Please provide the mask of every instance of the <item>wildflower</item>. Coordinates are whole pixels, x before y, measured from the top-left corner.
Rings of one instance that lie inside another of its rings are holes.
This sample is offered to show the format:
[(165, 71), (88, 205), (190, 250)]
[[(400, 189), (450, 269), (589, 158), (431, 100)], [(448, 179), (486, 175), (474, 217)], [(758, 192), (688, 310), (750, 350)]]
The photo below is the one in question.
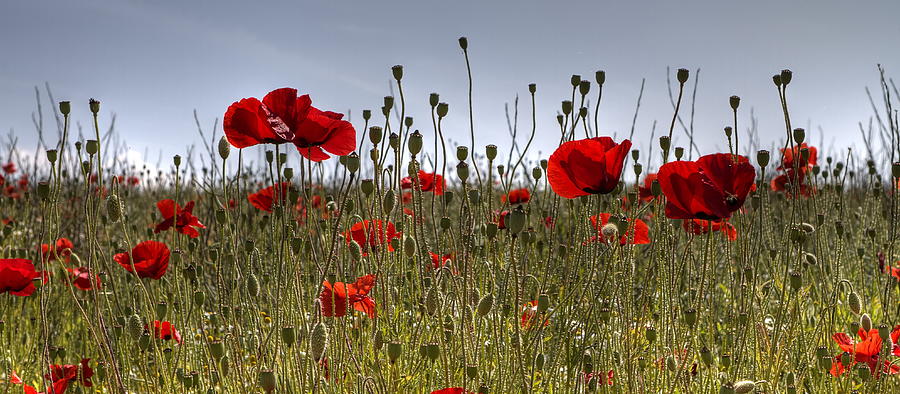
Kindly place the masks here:
[(512, 205), (519, 204), (524, 204), (530, 201), (531, 196), (529, 190), (526, 188), (517, 189), (511, 190), (508, 194), (501, 196), (501, 201), (505, 203), (507, 202)]
[(665, 211), (667, 217), (674, 219), (692, 219), (717, 220), (730, 217), (733, 212), (741, 208), (754, 182), (755, 170), (746, 157), (736, 155), (720, 153), (700, 157), (697, 161), (675, 161), (663, 165), (658, 172), (658, 179), (663, 193), (667, 199)]
[(432, 268), (436, 270), (440, 269), (445, 266), (446, 266), (448, 262), (451, 262), (453, 258), (453, 254), (446, 254), (442, 256), (433, 252), (429, 252), (431, 258), (432, 264)]
[(363, 249), (363, 255), (367, 255), (370, 249), (376, 249), (381, 246), (386, 244), (388, 252), (394, 250), (390, 243), (392, 239), (401, 237), (402, 233), (397, 231), (394, 224), (388, 221), (384, 222), (380, 220), (364, 220), (354, 224), (349, 231), (343, 233), (348, 243), (355, 240)]
[(7, 162), (9, 163), (3, 165), (2, 168), (4, 173), (8, 174), (12, 174), (16, 172), (17, 170), (15, 163), (11, 162)]
[[(782, 155), (782, 164), (776, 169), (781, 170), (798, 170), (805, 171), (813, 166), (815, 166), (817, 162), (817, 148), (809, 146), (805, 143), (802, 143), (792, 148), (781, 149)], [(803, 149), (807, 149), (809, 155), (806, 161), (806, 165), (801, 165), (800, 157)]]
[(140, 243), (131, 250), (130, 254), (127, 252), (119, 253), (114, 256), (114, 260), (129, 272), (134, 272), (139, 278), (149, 278), (158, 280), (165, 274), (168, 267), (170, 252), (168, 248), (164, 243), (150, 240)]
[(806, 171), (796, 171), (792, 169), (788, 169), (785, 174), (781, 174), (773, 178), (770, 183), (770, 187), (772, 191), (785, 193), (787, 197), (792, 198), (796, 197), (795, 193), (800, 196), (807, 197), (814, 195), (816, 191), (815, 188), (807, 184), (806, 179)]
[(624, 160), (631, 146), (631, 142), (627, 139), (618, 145), (609, 137), (600, 137), (567, 142), (561, 145), (550, 157), (547, 172), (548, 180), (554, 192), (565, 198), (574, 198), (594, 194), (606, 194), (612, 192), (617, 187), (622, 170)]
[(328, 111), (322, 111), (312, 106), (312, 101), (308, 95), (297, 96), (297, 89), (281, 88), (269, 92), (261, 101), (255, 98), (246, 98), (232, 104), (226, 112), (223, 123), (225, 134), (229, 142), (235, 147), (242, 148), (264, 143), (280, 144), (289, 142), (294, 144), (300, 154), (313, 161), (322, 161), (330, 157), (325, 151), (340, 156), (348, 154), (356, 149), (355, 130), (349, 122), (342, 120), (344, 115)]
[(640, 200), (644, 202), (648, 202), (652, 201), (658, 198), (653, 195), (652, 188), (653, 181), (657, 180), (658, 173), (648, 173), (645, 177), (643, 183), (638, 189), (638, 196)]
[(87, 267), (79, 267), (74, 269), (66, 268), (66, 269), (72, 276), (71, 281), (72, 285), (81, 290), (86, 291), (101, 287), (101, 280), (96, 274), (92, 275)]
[[(649, 237), (649, 226), (641, 219), (632, 218), (628, 220), (628, 229), (623, 231), (619, 238), (619, 245), (634, 244), (649, 244), (651, 241)], [(612, 215), (608, 213), (600, 213), (602, 214), (590, 216), (592, 226), (597, 230), (597, 234), (588, 241), (598, 241), (604, 243), (609, 239), (615, 237), (615, 234), (604, 234), (603, 229), (608, 226)]]
[(465, 388), (461, 387), (452, 387), (450, 388), (446, 388), (438, 390), (432, 391), (431, 394), (474, 394), (476, 393), (465, 390)]
[(375, 302), (368, 294), (374, 286), (376, 279), (375, 275), (368, 274), (357, 279), (355, 283), (346, 284), (342, 282), (336, 282), (332, 284), (326, 280), (323, 283), (323, 289), (318, 298), (320, 302), (322, 314), (328, 317), (341, 317), (346, 315), (348, 305), (372, 318), (376, 318)]
[(184, 234), (192, 238), (197, 238), (200, 232), (194, 227), (201, 228), (207, 228), (192, 213), (194, 206), (194, 201), (190, 201), (182, 208), (171, 199), (164, 199), (157, 202), (157, 208), (165, 219), (157, 225), (154, 231), (156, 233), (167, 230), (174, 226), (177, 232)]
[[(419, 169), (417, 174), (418, 182), (418, 189), (423, 192), (432, 192), (436, 195), (441, 195), (444, 193), (445, 181), (441, 175), (434, 173), (428, 173)], [(410, 189), (414, 188), (414, 181), (412, 177), (405, 177), (401, 179), (401, 189)]]
[[(179, 332), (177, 331), (172, 323), (168, 321), (163, 321), (155, 320), (153, 323), (153, 334), (154, 338), (164, 340), (172, 340), (174, 339), (176, 343), (181, 344), (184, 342)], [(145, 330), (149, 330), (149, 326), (145, 326)]]
[[(843, 365), (840, 354), (834, 358), (830, 372), (834, 376), (839, 376), (857, 363), (864, 363), (868, 365), (873, 375), (879, 377), (881, 373), (896, 374), (900, 371), (900, 365), (897, 365), (890, 361), (886, 360), (880, 362), (879, 357), (882, 341), (877, 328), (868, 331), (861, 329), (857, 332), (860, 340), (858, 342), (853, 340), (850, 336), (843, 332), (833, 334), (832, 338), (838, 345), (842, 351), (850, 354), (852, 358), (849, 365)], [(900, 331), (895, 330), (896, 336), (900, 337)], [(876, 368), (880, 363), (883, 368)], [(895, 337), (894, 333), (891, 334), (892, 339)]]
[(587, 383), (593, 378), (597, 377), (599, 384), (613, 386), (614, 382), (614, 371), (612, 369), (605, 373), (602, 371), (582, 372), (584, 382)]
[(528, 302), (523, 305), (520, 323), (523, 328), (531, 328), (535, 324), (543, 320), (543, 326), (546, 326), (550, 324), (549, 320), (542, 317), (543, 314), (538, 313), (538, 300), (533, 300)]
[(23, 259), (0, 259), (0, 293), (7, 293), (18, 296), (29, 296), (34, 292), (35, 288), (33, 281), (34, 279), (42, 276), (42, 272), (36, 271), (34, 266), (31, 260)]
[(730, 241), (735, 241), (738, 236), (737, 231), (733, 225), (727, 222), (727, 220), (720, 220), (714, 221), (698, 219), (687, 219), (682, 221), (682, 226), (687, 232), (698, 235), (708, 233), (711, 231), (715, 232), (717, 231), (722, 233)]
[(70, 239), (62, 237), (56, 240), (53, 246), (46, 244), (41, 245), (42, 260), (45, 262), (60, 259), (68, 264), (74, 245)]
[(272, 208), (275, 203), (285, 201), (287, 197), (287, 190), (290, 185), (290, 182), (282, 182), (279, 184), (262, 189), (255, 193), (248, 195), (247, 199), (253, 206), (260, 210), (267, 212), (272, 212)]

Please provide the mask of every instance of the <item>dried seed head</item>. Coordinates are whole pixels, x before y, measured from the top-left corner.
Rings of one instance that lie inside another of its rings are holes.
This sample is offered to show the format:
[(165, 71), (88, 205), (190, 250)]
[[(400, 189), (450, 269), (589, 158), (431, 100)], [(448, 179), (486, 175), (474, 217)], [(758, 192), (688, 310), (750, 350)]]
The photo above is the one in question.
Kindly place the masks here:
[(608, 243), (611, 240), (616, 240), (618, 237), (618, 226), (614, 223), (609, 222), (601, 227), (601, 233), (604, 238)]

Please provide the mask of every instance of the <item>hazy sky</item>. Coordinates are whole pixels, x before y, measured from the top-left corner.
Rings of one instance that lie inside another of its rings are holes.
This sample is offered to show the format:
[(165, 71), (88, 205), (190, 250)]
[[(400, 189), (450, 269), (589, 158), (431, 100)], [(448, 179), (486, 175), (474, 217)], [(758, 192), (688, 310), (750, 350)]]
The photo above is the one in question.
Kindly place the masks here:
[[(883, 64), (889, 76), (900, 75), (900, 1), (742, 1), (720, 0), (692, 1), (365, 1), (281, 2), (82, 0), (74, 1), (11, 1), (3, 3), (0, 21), (0, 129), (12, 130), (24, 146), (33, 146), (34, 86), (49, 83), (58, 99), (72, 100), (75, 119), (88, 126), (87, 100), (92, 96), (102, 101), (103, 123), (115, 112), (118, 129), (133, 150), (151, 152), (149, 160), (184, 152), (188, 144), (199, 142), (191, 111), (197, 109), (206, 128), (234, 101), (290, 85), (311, 95), (315, 106), (340, 112), (352, 111), (352, 119), (361, 133), (361, 109), (371, 108), (378, 114), (394, 64), (404, 64), (408, 110), (431, 142), (428, 93), (437, 91), (451, 107), (446, 129), (455, 140), (468, 141), (465, 64), (456, 38), (467, 35), (475, 82), (476, 144), (496, 143), (504, 152), (510, 146), (503, 106), (520, 95), (520, 127), (530, 128), (527, 83), (538, 83), (536, 149), (548, 155), (559, 137), (555, 117), (561, 100), (568, 98), (572, 73), (593, 79), (594, 70), (606, 69), (607, 77), (600, 114), (600, 132), (622, 138), (629, 130), (642, 77), (647, 81), (635, 138), (638, 147), (646, 147), (653, 120), (658, 120), (657, 136), (666, 131), (672, 115), (666, 88), (666, 67), (701, 69), (696, 107), (695, 130), (702, 151), (710, 153), (726, 146), (721, 127), (732, 123), (728, 97), (735, 94), (742, 96), (741, 131), (749, 124), (751, 106), (755, 111), (764, 145), (783, 136), (784, 126), (771, 76), (785, 67), (795, 72), (788, 97), (795, 125), (811, 126), (810, 139), (818, 144), (821, 125), (826, 145), (845, 146), (860, 141), (857, 121), (867, 122), (872, 113), (863, 88), (878, 89), (877, 63)], [(55, 143), (53, 121), (47, 117), (51, 139)]]

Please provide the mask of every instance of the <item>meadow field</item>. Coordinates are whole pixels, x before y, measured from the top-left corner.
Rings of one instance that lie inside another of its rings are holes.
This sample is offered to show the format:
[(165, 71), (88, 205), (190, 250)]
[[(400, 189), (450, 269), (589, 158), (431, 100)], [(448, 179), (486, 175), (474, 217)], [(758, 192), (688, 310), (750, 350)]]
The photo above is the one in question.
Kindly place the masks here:
[[(609, 136), (597, 131), (606, 80), (603, 70), (559, 78), (572, 92), (560, 100), (557, 119), (537, 119), (535, 101), (542, 87), (529, 84), (507, 146), (478, 144), (482, 130), (472, 117), (472, 70), (468, 69), (468, 102), (445, 103), (437, 92), (427, 97), (404, 97), (403, 66), (385, 70), (393, 84), (390, 94), (351, 123), (335, 108), (319, 108), (310, 93), (287, 87), (235, 96), (213, 129), (199, 129), (202, 140), (155, 171), (125, 161), (103, 102), (85, 97), (59, 102), (41, 95), (38, 153), (30, 156), (12, 139), (4, 144), (0, 206), (0, 393), (528, 393), (747, 393), (900, 392), (900, 271), (898, 243), (900, 140), (897, 88), (880, 67), (873, 74), (873, 123), (860, 129), (866, 150), (821, 147), (811, 131), (791, 125), (792, 72), (784, 69), (765, 81), (785, 120), (780, 139), (762, 142), (753, 126), (736, 123), (743, 110), (739, 96), (721, 98), (733, 120), (714, 133), (724, 151), (700, 151), (688, 126), (694, 74), (686, 69), (671, 70), (673, 111), (659, 128)], [(466, 120), (461, 140), (451, 144), (441, 123), (450, 116)], [(535, 147), (535, 133), (552, 133), (559, 145)], [(408, 113), (410, 101), (429, 102), (430, 113)], [(77, 131), (70, 118), (76, 115), (93, 120)], [(633, 140), (649, 136), (650, 149), (638, 150)], [(469, 67), (466, 38), (458, 40)]]

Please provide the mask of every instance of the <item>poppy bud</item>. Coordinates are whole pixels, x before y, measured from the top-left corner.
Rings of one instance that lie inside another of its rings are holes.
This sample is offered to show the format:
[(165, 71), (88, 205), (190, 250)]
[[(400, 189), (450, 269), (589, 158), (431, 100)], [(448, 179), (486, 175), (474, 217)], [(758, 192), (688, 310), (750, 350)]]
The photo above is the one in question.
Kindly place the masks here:
[(780, 88), (782, 84), (781, 78), (780, 74), (774, 74), (772, 78), (775, 85)]
[(734, 387), (733, 384), (729, 383), (723, 383), (720, 387), (719, 394), (731, 394), (735, 393)]
[(457, 174), (460, 180), (464, 182), (466, 182), (469, 176), (469, 168), (467, 163), (463, 161), (461, 161), (457, 166)]
[(467, 50), (468, 46), (468, 41), (466, 37), (460, 37), (458, 40), (460, 46), (463, 51)]
[(408, 144), (408, 148), (411, 154), (414, 155), (418, 154), (421, 151), (423, 143), (423, 137), (421, 133), (416, 129), (409, 137)]
[(143, 334), (144, 330), (144, 325), (140, 316), (133, 314), (128, 318), (126, 327), (127, 331), (132, 338), (137, 339)]
[(99, 144), (97, 140), (87, 140), (86, 145), (86, 151), (89, 155), (93, 155), (97, 153), (99, 149)]
[(92, 98), (89, 101), (89, 107), (91, 112), (95, 115), (99, 112), (100, 108), (100, 103), (99, 101)]
[(456, 150), (456, 156), (459, 161), (465, 161), (468, 157), (468, 147), (466, 146), (458, 146)]
[(396, 362), (399, 358), (402, 352), (402, 347), (401, 343), (395, 341), (388, 343), (387, 350), (388, 358), (392, 364)]
[(371, 179), (365, 179), (361, 181), (360, 186), (361, 191), (367, 196), (371, 195), (374, 190), (374, 181)]
[(434, 316), (434, 315), (439, 307), (440, 302), (438, 290), (435, 286), (431, 286), (426, 294), (425, 301), (425, 309), (428, 315)]
[(512, 234), (517, 234), (523, 230), (527, 219), (526, 214), (524, 210), (521, 205), (514, 209), (507, 215), (506, 222), (507, 227)]
[(485, 150), (486, 156), (489, 160), (494, 160), (496, 157), (498, 152), (497, 151), (497, 146), (492, 144), (486, 146)]
[(529, 91), (532, 95), (536, 93), (536, 84), (534, 83), (532, 83), (528, 85), (528, 89)]
[(665, 152), (669, 151), (671, 141), (669, 137), (667, 136), (662, 136), (660, 137), (659, 138), (659, 145), (661, 149)]
[(384, 96), (383, 101), (383, 108), (388, 111), (389, 111), (393, 108), (394, 102), (394, 97), (392, 96)]
[(254, 298), (260, 296), (261, 289), (258, 277), (254, 273), (250, 273), (247, 279), (246, 288), (249, 295)]
[(373, 347), (376, 352), (380, 350), (383, 346), (384, 344), (384, 340), (382, 331), (378, 330), (376, 330), (374, 335), (373, 342)]
[(731, 364), (731, 358), (730, 354), (726, 353), (725, 353), (720, 356), (720, 362), (724, 369), (725, 368), (729, 368)]
[(478, 304), (476, 310), (478, 316), (482, 317), (487, 315), (491, 310), (493, 306), (494, 300), (493, 294), (489, 293), (482, 297)]
[[(181, 156), (179, 155), (175, 155), (173, 158), (173, 162), (176, 167), (179, 167), (181, 163)], [(271, 159), (268, 157), (271, 155), (271, 151), (267, 151), (267, 158), (269, 158), (268, 161), (271, 162)]]
[(193, 291), (193, 295), (192, 299), (195, 304), (199, 306), (203, 305), (205, 301), (205, 293), (200, 290)]
[(645, 337), (651, 344), (655, 342), (657, 338), (657, 332), (655, 328), (651, 326), (647, 326), (645, 330)]
[(540, 294), (538, 298), (537, 311), (538, 313), (542, 313), (546, 312), (549, 308), (550, 304), (550, 299), (549, 295), (545, 294)]
[(220, 138), (218, 145), (218, 152), (221, 159), (225, 160), (229, 157), (230, 153), (231, 145), (225, 136)]
[(402, 79), (403, 75), (403, 66), (401, 65), (395, 65), (391, 68), (394, 79), (398, 81), (398, 82)]
[(708, 366), (712, 365), (713, 361), (714, 361), (713, 356), (710, 350), (705, 346), (703, 346), (700, 350), (700, 355), (701, 359), (706, 366)]
[(802, 128), (795, 128), (793, 131), (793, 138), (795, 143), (797, 144), (801, 144), (804, 142), (805, 138), (805, 130)]
[(328, 334), (325, 326), (322, 322), (318, 322), (313, 328), (310, 334), (310, 355), (314, 361), (319, 362), (322, 358), (326, 349), (328, 341)]
[(785, 69), (780, 72), (780, 79), (782, 84), (786, 86), (787, 85), (791, 82), (792, 78), (792, 74), (791, 70), (787, 69)]
[(74, 145), (76, 149), (76, 151), (80, 152), (82, 147), (82, 143), (80, 141), (76, 141)]
[(755, 382), (747, 380), (742, 380), (744, 381), (739, 381), (734, 384), (734, 390), (736, 394), (744, 394), (752, 392), (755, 388)]
[(499, 228), (497, 223), (487, 223), (485, 229), (485, 233), (489, 239), (494, 239), (497, 233)]
[(355, 240), (351, 240), (348, 246), (353, 261), (360, 261), (362, 257), (362, 252), (361, 247)]
[(438, 115), (440, 119), (441, 118), (445, 117), (448, 113), (449, 109), (449, 105), (446, 103), (438, 103), (436, 111)]
[(268, 393), (272, 392), (275, 388), (277, 383), (274, 371), (270, 370), (264, 370), (260, 372), (258, 377), (259, 383), (261, 388)]
[(766, 167), (769, 163), (770, 159), (770, 152), (767, 150), (759, 150), (757, 153), (757, 160), (758, 164), (762, 167)]
[(689, 72), (686, 68), (681, 68), (677, 70), (677, 74), (676, 75), (678, 80), (680, 84), (685, 84), (689, 77)]
[(676, 160), (681, 160), (681, 159), (683, 156), (684, 152), (684, 148), (682, 147), (676, 147), (674, 150), (674, 152)]
[(848, 306), (851, 311), (855, 314), (860, 314), (862, 307), (862, 302), (860, 296), (856, 292), (851, 290), (848, 296)]
[(866, 332), (872, 331), (872, 327), (873, 323), (870, 316), (866, 313), (863, 313), (860, 317), (860, 325), (862, 329)]
[(668, 370), (673, 371), (673, 372), (677, 370), (677, 364), (675, 359), (672, 355), (668, 355), (666, 358), (666, 366)]
[(397, 133), (393, 132), (389, 135), (389, 146), (395, 151), (399, 149), (400, 141), (400, 137)]
[(408, 236), (404, 236), (404, 245), (403, 249), (407, 257), (413, 257), (416, 252), (416, 241), (414, 238), (407, 235)]
[(563, 100), (561, 103), (561, 108), (564, 115), (568, 115), (572, 112), (573, 108), (573, 104), (572, 101), (567, 100)]
[(751, 195), (751, 205), (754, 209), (758, 209), (761, 205), (761, 199), (759, 195), (755, 193)]
[(817, 258), (814, 254), (810, 253), (806, 252), (808, 253), (804, 253), (804, 259), (807, 264), (812, 265), (816, 265), (818, 262)]
[(454, 193), (451, 191), (448, 190), (444, 192), (443, 198), (444, 204), (450, 205), (449, 204), (453, 201)]
[(386, 190), (382, 200), (382, 208), (384, 212), (391, 212), (395, 205), (395, 196), (394, 192), (391, 188), (390, 190)]
[(581, 80), (578, 86), (580, 94), (583, 96), (588, 94), (590, 90), (591, 85), (590, 81), (586, 80)]
[(871, 376), (871, 370), (869, 366), (865, 363), (858, 363), (856, 366), (856, 371), (859, 378), (863, 381), (868, 381)]
[(802, 278), (800, 272), (794, 271), (789, 274), (789, 283), (792, 290), (796, 291), (800, 289), (802, 285)]
[(209, 349), (210, 353), (217, 362), (224, 356), (225, 350), (224, 344), (220, 341), (214, 341), (209, 344)]
[(451, 224), (451, 220), (450, 218), (445, 216), (440, 219), (440, 228), (445, 231), (450, 229)]
[(281, 335), (282, 339), (286, 346), (291, 347), (295, 343), (296, 339), (296, 331), (294, 326), (284, 326), (281, 330)]
[(143, 332), (138, 339), (138, 348), (142, 351), (146, 351), (150, 346), (151, 341), (151, 337), (149, 333)]

